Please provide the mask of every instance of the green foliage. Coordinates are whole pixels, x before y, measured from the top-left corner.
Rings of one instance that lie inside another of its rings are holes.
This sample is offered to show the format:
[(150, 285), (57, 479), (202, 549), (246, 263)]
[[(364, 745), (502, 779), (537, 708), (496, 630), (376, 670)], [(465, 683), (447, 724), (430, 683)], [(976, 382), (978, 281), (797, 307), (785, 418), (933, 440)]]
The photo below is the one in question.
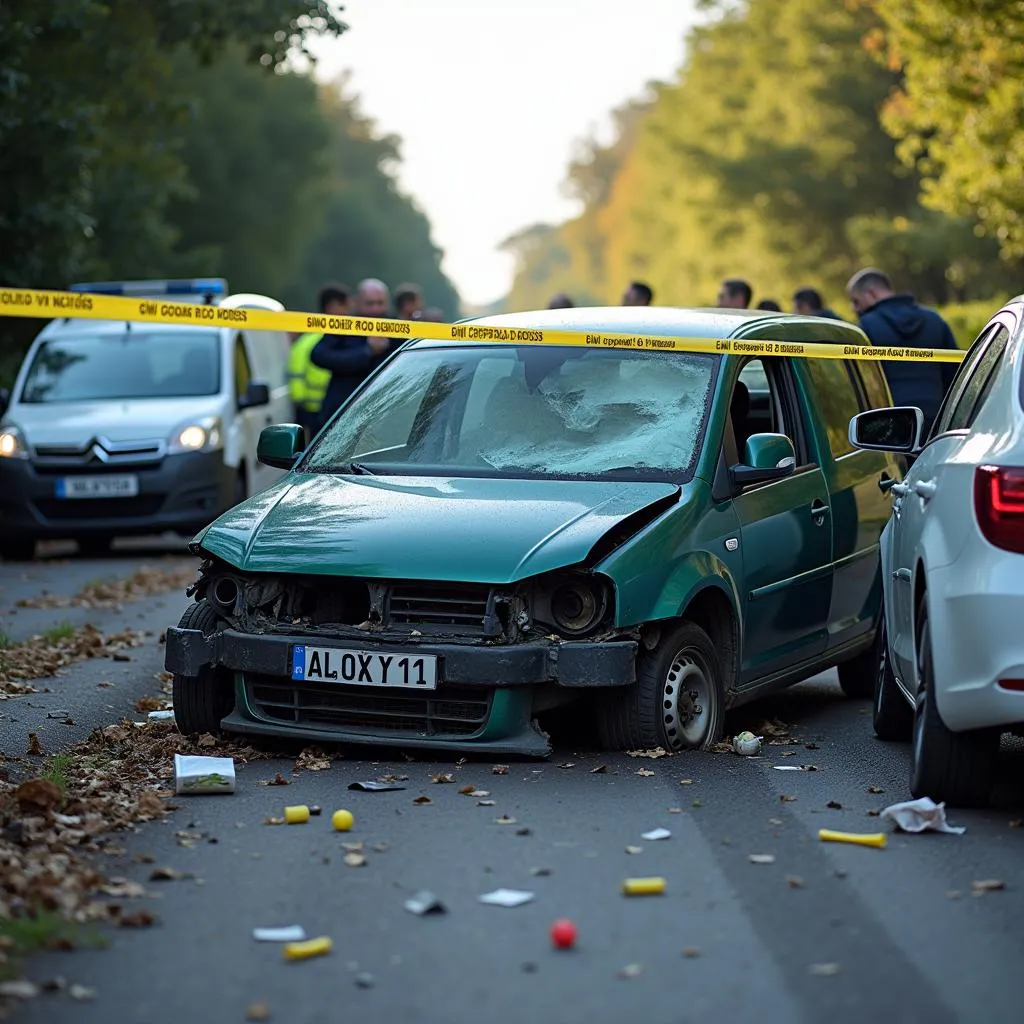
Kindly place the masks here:
[(46, 630), (42, 635), (44, 639), (50, 643), (58, 643), (63, 640), (71, 638), (75, 633), (75, 628), (71, 623), (66, 620)]
[(32, 916), (0, 920), (0, 939), (4, 940), (8, 959), (0, 965), (0, 980), (11, 980), (21, 975), (21, 958), (46, 950), (65, 950), (79, 948), (101, 948), (107, 945), (108, 939), (93, 926), (85, 926), (63, 919), (56, 911), (41, 910)]
[(948, 305), (939, 308), (938, 311), (949, 324), (959, 347), (964, 349), (969, 348), (996, 311), (1000, 304), (1011, 297), (1009, 293), (1001, 298), (997, 297), (990, 300)]
[(67, 754), (57, 754), (51, 758), (46, 769), (40, 774), (40, 778), (50, 781), (60, 789), (62, 794), (66, 797), (69, 783), (69, 773), (74, 764), (73, 758)]

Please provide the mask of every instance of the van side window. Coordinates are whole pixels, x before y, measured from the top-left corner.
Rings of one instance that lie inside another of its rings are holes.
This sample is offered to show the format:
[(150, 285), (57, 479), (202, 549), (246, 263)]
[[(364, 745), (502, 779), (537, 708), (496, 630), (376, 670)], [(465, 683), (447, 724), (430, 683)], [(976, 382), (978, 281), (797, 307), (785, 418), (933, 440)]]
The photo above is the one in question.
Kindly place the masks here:
[(249, 359), (242, 336), (238, 335), (235, 340), (234, 357), (234, 372), (236, 396), (241, 397), (247, 393), (252, 377)]
[(836, 459), (855, 450), (854, 446), (850, 444), (848, 434), (850, 420), (861, 412), (861, 403), (847, 367), (843, 360), (819, 359), (809, 359), (802, 361), (812, 386), (813, 398), (825, 426), (832, 455)]

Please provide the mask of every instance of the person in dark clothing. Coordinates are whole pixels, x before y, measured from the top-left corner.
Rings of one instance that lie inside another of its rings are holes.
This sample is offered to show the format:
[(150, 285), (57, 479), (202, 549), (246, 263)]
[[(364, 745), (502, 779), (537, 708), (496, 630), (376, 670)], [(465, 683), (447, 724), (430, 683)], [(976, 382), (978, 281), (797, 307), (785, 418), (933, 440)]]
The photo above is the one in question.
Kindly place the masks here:
[(815, 288), (804, 287), (797, 290), (793, 296), (793, 312), (797, 314), (816, 316), (839, 320), (843, 319), (830, 308), (824, 307), (822, 296)]
[[(873, 345), (889, 347), (906, 347), (956, 350), (958, 347), (950, 327), (936, 311), (920, 306), (911, 294), (895, 294), (888, 275), (876, 268), (865, 268), (852, 277), (847, 286), (847, 292), (861, 327)], [(930, 426), (957, 371), (958, 364), (951, 362), (932, 363), (917, 361), (881, 363), (896, 406), (915, 406), (923, 410), (926, 430)]]
[(758, 303), (756, 308), (761, 311), (766, 311), (781, 312), (781, 307), (775, 300), (769, 299), (763, 299)]
[(651, 287), (644, 282), (636, 281), (632, 281), (626, 290), (622, 298), (622, 305), (627, 306), (651, 306), (653, 299), (653, 291)]
[(750, 307), (753, 293), (751, 286), (747, 281), (737, 278), (729, 278), (722, 282), (717, 298), (717, 307), (722, 308), (729, 308), (746, 309)]
[[(311, 351), (310, 360), (313, 364), (331, 372), (331, 379), (321, 407), (319, 425), (324, 425), (370, 373), (374, 370), (401, 344), (403, 340), (374, 336), (325, 335)], [(387, 286), (377, 279), (366, 279), (358, 287), (356, 297), (356, 315), (364, 317), (387, 317), (390, 297)]]

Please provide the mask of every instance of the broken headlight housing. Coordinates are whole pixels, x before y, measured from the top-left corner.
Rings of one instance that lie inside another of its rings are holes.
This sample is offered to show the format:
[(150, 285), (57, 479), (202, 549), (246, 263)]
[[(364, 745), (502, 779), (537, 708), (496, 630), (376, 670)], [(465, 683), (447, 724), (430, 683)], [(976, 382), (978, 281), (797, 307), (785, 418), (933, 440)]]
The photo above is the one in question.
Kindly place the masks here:
[(595, 631), (605, 623), (611, 611), (611, 596), (608, 584), (603, 578), (593, 574), (581, 572), (548, 577), (538, 583), (533, 596), (533, 614), (535, 619), (550, 626), (560, 635), (576, 637), (584, 636)]

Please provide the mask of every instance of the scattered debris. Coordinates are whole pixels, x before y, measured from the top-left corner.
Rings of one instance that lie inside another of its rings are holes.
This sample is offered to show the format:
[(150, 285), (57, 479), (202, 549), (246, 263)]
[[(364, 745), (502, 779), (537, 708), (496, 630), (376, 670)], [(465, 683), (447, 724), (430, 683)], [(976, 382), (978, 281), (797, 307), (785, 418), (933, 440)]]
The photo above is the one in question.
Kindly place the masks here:
[(28, 743), (27, 754), (35, 756), (43, 756), (45, 752), (36, 732), (29, 732), (28, 737)]
[(304, 805), (293, 805), (284, 807), (284, 816), (286, 824), (297, 824), (308, 823), (310, 816), (309, 806)]
[(804, 882), (803, 877), (792, 875), (786, 877), (787, 886), (792, 889), (799, 889), (804, 888)]
[(666, 888), (666, 880), (661, 877), (649, 877), (645, 878), (626, 878), (622, 884), (622, 894), (627, 895), (651, 895), (664, 893)]
[(507, 775), (510, 768), (506, 765), (500, 764), (496, 764), (492, 766), (492, 774), (497, 775)]
[(666, 807), (666, 813), (673, 814), (680, 814), (685, 813), (683, 808), (679, 807)]
[(635, 758), (647, 758), (654, 759), (669, 756), (668, 751), (659, 746), (652, 749), (647, 749), (629, 750), (625, 751), (626, 755)]
[(641, 838), (648, 841), (652, 841), (663, 840), (671, 837), (671, 832), (667, 829), (660, 827), (642, 834)]
[(480, 903), (510, 908), (517, 907), (533, 900), (535, 893), (523, 891), (500, 888), (489, 893), (481, 895), (478, 899)]
[(473, 785), (465, 785), (458, 790), (459, 794), (474, 797), (485, 797), (489, 796), (489, 792), (484, 790), (479, 790)]
[(748, 861), (754, 864), (764, 865), (773, 864), (776, 859), (774, 855), (770, 854), (748, 854)]
[(643, 848), (639, 846), (628, 845), (624, 848), (626, 853), (632, 855), (636, 855), (642, 852)]
[(300, 942), (306, 939), (306, 934), (303, 928), (297, 924), (293, 926), (257, 928), (253, 929), (253, 937), (256, 941), (269, 942)]
[(781, 794), (779, 800), (783, 803), (796, 802), (797, 797), (794, 795)]
[(651, 777), (655, 775), (655, 772), (645, 768), (641, 768), (635, 773), (639, 776), (646, 777)]
[(839, 801), (831, 800), (825, 805), (830, 809), (842, 809), (843, 805)]
[(301, 960), (328, 954), (333, 950), (333, 943), (330, 937), (324, 936), (313, 939), (286, 944), (283, 948), (284, 957), (288, 960)]
[(332, 815), (332, 827), (337, 831), (347, 832), (351, 829), (354, 823), (354, 815), (349, 811), (345, 809), (338, 809)]
[(252, 1022), (265, 1022), (271, 1020), (271, 1011), (269, 1005), (264, 1002), (249, 1004), (246, 1010), (246, 1020)]
[(683, 947), (682, 956), (689, 959), (697, 958), (701, 955), (701, 951), (699, 947), (691, 946)]
[(559, 949), (569, 949), (574, 946), (577, 936), (577, 929), (573, 922), (567, 919), (559, 919), (554, 922), (551, 927), (550, 932), (553, 945)]
[(476, 806), (487, 807), (492, 807), (496, 805), (496, 801), (492, 799), (487, 799), (483, 800), (479, 800)]
[(276, 817), (272, 816), (264, 819), (263, 824), (273, 826), (284, 825), (286, 822), (284, 817)]
[(180, 880), (188, 877), (185, 873), (175, 869), (167, 867), (159, 867), (150, 872), (149, 881), (161, 881)]
[(260, 780), (258, 784), (261, 786), (283, 786), (292, 784), (292, 780), (286, 778), (279, 772), (277, 772), (274, 778), (269, 780)]
[(347, 852), (361, 853), (364, 849), (364, 843), (360, 841), (361, 842), (343, 843), (341, 844), (342, 848)]
[(568, 762), (557, 765), (559, 768), (565, 770), (571, 769), (576, 766), (574, 762)]
[(60, 669), (80, 660), (106, 657), (120, 659), (127, 657), (122, 652), (127, 648), (140, 646), (146, 637), (143, 632), (131, 630), (105, 636), (92, 625), (87, 624), (59, 637), (36, 635), (23, 642), (5, 648), (3, 661), (0, 670), (0, 698), (36, 691), (30, 686), (17, 685), (26, 681), (46, 678), (56, 675)]
[(61, 804), (64, 799), (64, 792), (52, 780), (39, 778), (28, 780), (20, 784), (14, 792), (14, 797), (21, 812), (27, 814), (48, 814)]
[(419, 916), (443, 914), (447, 913), (447, 908), (433, 893), (422, 889), (411, 898), (405, 901), (404, 908), (408, 911)]
[(302, 750), (295, 763), (295, 771), (303, 770), (315, 772), (327, 770), (331, 767), (331, 756), (321, 749), (314, 747), (309, 747)]
[(642, 966), (634, 963), (625, 966), (617, 972), (617, 977), (621, 979), (632, 979), (639, 976), (643, 970)]
[(839, 963), (816, 963), (809, 966), (809, 971), (812, 975), (819, 976), (833, 976), (839, 973), (841, 969)]
[(945, 819), (945, 803), (936, 803), (929, 798), (925, 797), (914, 801), (893, 804), (881, 811), (881, 817), (890, 820), (902, 831), (914, 833), (918, 833), (929, 830), (950, 834), (964, 834), (966, 827), (950, 826)]
[(880, 849), (886, 847), (887, 839), (885, 833), (867, 834), (861, 834), (842, 832), (826, 829), (819, 829), (819, 841), (839, 842), (872, 847)]
[(451, 784), (455, 783), (455, 776), (450, 773), (441, 773), (433, 776), (431, 781), (435, 784)]
[(607, 772), (607, 764), (602, 764), (590, 769), (590, 773), (595, 774), (602, 774)]
[(533, 867), (529, 870), (531, 875), (537, 877), (543, 877), (550, 876), (552, 872), (550, 868), (542, 867)]
[(351, 790), (377, 792), (405, 790), (406, 786), (390, 781), (377, 781), (370, 780), (366, 781), (358, 781), (350, 783), (347, 788)]
[(98, 994), (97, 989), (79, 984), (73, 984), (68, 989), (68, 995), (73, 999), (77, 1001), (91, 1001), (95, 999)]
[(205, 793), (233, 793), (235, 789), (235, 774), (233, 758), (174, 754), (175, 793), (179, 795)]
[(762, 753), (763, 740), (763, 736), (757, 736), (751, 732), (745, 731), (735, 736), (732, 741), (732, 749), (737, 755), (751, 757), (758, 756)]
[(367, 862), (365, 856), (360, 852), (356, 852), (352, 851), (345, 854), (343, 859), (345, 864), (350, 867), (360, 867), (365, 866)]
[(150, 711), (147, 716), (148, 722), (171, 722), (175, 721), (175, 714), (173, 709), (159, 709)]
[(47, 719), (65, 719), (70, 717), (70, 712), (63, 709), (59, 709), (57, 710), (52, 710), (47, 713)]
[(309, 812), (311, 816), (321, 816), (322, 812), (322, 808), (317, 805), (309, 805)]
[(532, 834), (532, 830), (527, 827), (522, 827), (517, 829), (515, 834), (518, 836), (528, 836)]
[(354, 980), (356, 987), (363, 989), (369, 989), (374, 987), (375, 983), (374, 976), (368, 972), (360, 972), (355, 975)]
[(134, 928), (141, 928), (150, 927), (158, 922), (157, 916), (146, 910), (140, 910), (127, 914), (121, 913), (117, 915), (117, 923), (119, 927)]
[(972, 881), (972, 890), (975, 895), (979, 895), (988, 892), (1005, 890), (1005, 884), (1002, 880), (996, 879)]
[(421, 795), (414, 798), (413, 803), (417, 805), (423, 805), (432, 804), (432, 799), (424, 795)]
[(494, 819), (494, 823), (501, 825), (511, 825), (517, 823), (517, 819), (506, 814), (498, 818)]
[(0, 997), (5, 997), (24, 1000), (32, 999), (38, 996), (40, 991), (39, 987), (31, 981), (22, 979), (20, 980), (11, 980), (0, 982)]
[(772, 766), (774, 770), (787, 771), (803, 771), (810, 772), (819, 770), (817, 766), (806, 764), (800, 765), (774, 765)]
[(74, 606), (90, 609), (109, 610), (120, 610), (122, 605), (165, 593), (185, 590), (196, 579), (196, 567), (189, 559), (188, 564), (180, 568), (163, 569), (151, 566), (142, 566), (129, 577), (92, 581), (74, 596), (56, 595), (43, 591), (40, 596), (21, 599), (15, 603), (18, 608), (49, 609), (62, 609)]
[(379, 781), (383, 783), (390, 783), (405, 782), (409, 780), (409, 776), (405, 775), (388, 774), (380, 777)]
[(689, 778), (679, 780), (679, 785), (693, 785), (693, 780)]
[(885, 792), (881, 787), (875, 786), (868, 786), (866, 792), (873, 794), (881, 794)]

